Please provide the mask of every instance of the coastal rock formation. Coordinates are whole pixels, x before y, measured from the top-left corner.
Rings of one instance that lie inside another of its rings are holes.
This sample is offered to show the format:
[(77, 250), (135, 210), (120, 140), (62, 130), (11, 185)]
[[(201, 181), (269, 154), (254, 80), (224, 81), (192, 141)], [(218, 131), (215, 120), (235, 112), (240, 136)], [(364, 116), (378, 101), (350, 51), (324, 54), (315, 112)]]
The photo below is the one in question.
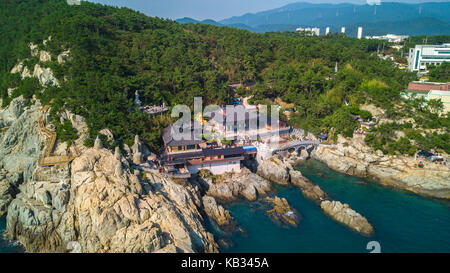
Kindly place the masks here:
[(291, 179), (291, 183), (299, 188), (304, 196), (310, 200), (315, 202), (315, 203), (319, 204), (324, 200), (328, 198), (328, 195), (317, 185), (313, 183), (304, 177), (302, 176), (301, 172), (295, 170), (290, 172)]
[[(196, 197), (188, 190), (169, 179), (155, 174), (150, 174), (144, 179), (132, 174), (126, 161), (118, 161), (108, 149), (88, 149), (69, 166), (37, 168), (31, 180), (21, 186), (21, 191), (12, 202), (8, 209), (6, 234), (8, 238), (19, 240), (29, 252), (44, 252), (63, 251), (70, 242), (75, 241), (80, 244), (82, 252), (157, 252), (173, 251), (180, 252), (216, 252), (217, 248), (212, 235), (205, 230), (202, 217), (194, 201)], [(123, 165), (123, 173), (119, 177), (116, 172), (117, 163)]]
[(284, 198), (280, 198), (275, 196), (274, 198), (266, 197), (265, 200), (267, 202), (272, 206), (272, 209), (267, 210), (267, 215), (275, 222), (281, 226), (298, 226), (300, 219), (299, 213), (289, 205), (288, 201)]
[(258, 167), (257, 173), (258, 175), (280, 185), (286, 186), (289, 185), (289, 179), (290, 181), (289, 172), (291, 168), (292, 170), (292, 166), (279, 159), (279, 158), (275, 156), (263, 161)]
[(417, 162), (413, 157), (399, 156), (386, 156), (380, 151), (374, 151), (366, 145), (362, 136), (356, 136), (351, 139), (346, 139), (340, 136), (339, 137), (336, 145), (321, 145), (315, 150), (311, 154), (313, 158), (323, 162), (334, 170), (351, 175), (363, 177), (373, 177), (381, 184), (391, 186), (413, 192), (424, 196), (440, 198), (446, 199), (450, 199), (450, 169), (446, 166), (433, 163), (426, 163), (424, 168), (417, 168)]
[(220, 226), (222, 226), (231, 224), (232, 220), (233, 220), (229, 212), (223, 208), (224, 207), (216, 203), (216, 201), (213, 197), (207, 196), (203, 196), (202, 200), (203, 202), (204, 210), (208, 217), (212, 219)]
[(3, 216), (7, 212), (7, 208), (12, 200), (14, 199), (18, 192), (18, 188), (20, 184), (23, 180), (22, 173), (9, 173), (4, 170), (0, 170), (0, 216)]
[(330, 217), (335, 220), (341, 223), (355, 231), (364, 235), (369, 236), (373, 235), (374, 231), (372, 225), (368, 222), (366, 218), (362, 216), (358, 213), (351, 209), (347, 204), (343, 204), (338, 201), (330, 201), (323, 201), (320, 205), (322, 210)]
[[(126, 159), (102, 147), (100, 140), (90, 149), (78, 144), (83, 135), (70, 147), (78, 151), (79, 156), (70, 163), (48, 167), (38, 167), (37, 163), (44, 146), (37, 121), (42, 114), (39, 103), (29, 106), (28, 101), (16, 97), (8, 108), (0, 110), (1, 137), (0, 142), (0, 214), (7, 212), (7, 226), (4, 235), (13, 240), (18, 240), (28, 252), (66, 252), (68, 245), (79, 245), (82, 252), (217, 252), (218, 248), (213, 236), (205, 229), (199, 188), (191, 185), (181, 186), (168, 178), (157, 174), (148, 174), (144, 176), (132, 174), (129, 164)], [(86, 126), (83, 120), (69, 113), (63, 117), (69, 119), (77, 130), (83, 133)], [(56, 150), (62, 153), (67, 150), (67, 146), (58, 142)]]
[[(289, 185), (291, 184), (299, 187), (303, 195), (320, 206), (323, 211), (333, 219), (351, 228), (351, 229), (364, 235), (370, 235), (369, 228), (370, 225), (365, 218), (349, 208), (348, 205), (342, 206), (342, 209), (339, 205), (333, 206), (341, 203), (337, 201), (332, 201), (330, 197), (317, 185), (313, 183), (306, 178), (302, 176), (301, 172), (294, 169), (281, 155), (276, 155), (261, 163), (258, 168), (258, 173), (275, 183), (277, 182), (273, 179), (282, 178), (282, 185)], [(333, 202), (331, 207), (326, 203), (323, 202)], [(367, 221), (368, 226), (365, 224)], [(266, 166), (264, 168), (260, 166)]]
[(37, 127), (37, 123), (39, 116), (39, 105), (37, 104), (27, 107), (28, 101), (22, 98), (24, 97), (19, 97), (12, 100), (8, 108), (0, 110), (0, 216), (6, 212), (6, 208), (18, 192), (19, 185), (25, 180), (30, 179), (39, 159), (40, 152), (43, 146), (43, 143)]
[(217, 181), (211, 177), (200, 177), (192, 181), (192, 183), (197, 184), (205, 191), (207, 195), (211, 196), (218, 200), (226, 202), (234, 201), (241, 197), (242, 197), (250, 201), (255, 201), (260, 196), (265, 195), (273, 189), (270, 182), (253, 173), (246, 168), (243, 168), (240, 173), (227, 173), (222, 176), (222, 181)]

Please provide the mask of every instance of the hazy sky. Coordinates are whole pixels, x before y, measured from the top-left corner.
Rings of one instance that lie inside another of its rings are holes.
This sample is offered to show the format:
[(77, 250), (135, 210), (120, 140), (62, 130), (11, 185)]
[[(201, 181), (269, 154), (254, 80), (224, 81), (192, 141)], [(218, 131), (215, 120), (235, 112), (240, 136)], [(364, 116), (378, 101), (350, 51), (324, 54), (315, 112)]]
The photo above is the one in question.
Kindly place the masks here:
[[(91, 0), (89, 1), (116, 6), (125, 6), (142, 12), (148, 15), (166, 18), (177, 19), (185, 17), (189, 17), (200, 20), (208, 19), (219, 20), (225, 19), (234, 16), (238, 16), (247, 13), (252, 13), (280, 7), (287, 4), (297, 2), (326, 3), (343, 3), (341, 2), (365, 4), (367, 0)], [(442, 2), (447, 0), (389, 0), (388, 2)]]

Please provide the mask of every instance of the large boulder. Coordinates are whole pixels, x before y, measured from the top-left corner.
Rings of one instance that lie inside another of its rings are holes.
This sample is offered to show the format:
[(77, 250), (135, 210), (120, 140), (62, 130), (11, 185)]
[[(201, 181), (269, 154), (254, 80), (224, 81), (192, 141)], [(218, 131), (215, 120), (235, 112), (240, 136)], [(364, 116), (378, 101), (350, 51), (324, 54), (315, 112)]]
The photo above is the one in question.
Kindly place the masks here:
[(286, 199), (275, 196), (274, 198), (266, 197), (265, 200), (267, 202), (271, 205), (272, 208), (266, 211), (267, 214), (273, 221), (282, 226), (294, 226), (294, 227), (298, 225), (300, 220), (300, 216), (296, 209), (291, 207)]
[(299, 188), (304, 196), (310, 200), (315, 201), (318, 205), (323, 200), (328, 198), (327, 194), (317, 185), (316, 185), (310, 181), (306, 178), (302, 176), (301, 172), (295, 170), (290, 172), (291, 178), (291, 183)]
[(338, 201), (327, 201), (329, 200), (321, 202), (321, 208), (328, 216), (362, 235), (369, 236), (373, 235), (374, 229), (371, 224), (367, 220), (367, 219), (355, 211), (350, 208), (347, 204), (343, 204)]
[(277, 184), (286, 186), (289, 185), (290, 175), (289, 177), (289, 172), (292, 167), (275, 156), (263, 161), (258, 167), (257, 174), (264, 178), (269, 180)]
[(230, 213), (226, 210), (221, 205), (217, 204), (215, 199), (213, 197), (207, 196), (203, 196), (202, 200), (203, 202), (204, 210), (207, 216), (215, 221), (219, 226), (228, 225), (231, 223), (232, 219)]
[(221, 181), (214, 180), (212, 177), (199, 177), (193, 180), (192, 182), (199, 185), (205, 191), (207, 195), (211, 196), (223, 202), (228, 202), (237, 200), (239, 198), (244, 198), (250, 201), (255, 201), (259, 196), (263, 196), (272, 190), (272, 186), (269, 181), (253, 173), (246, 168), (242, 168), (240, 173), (228, 173), (221, 176)]

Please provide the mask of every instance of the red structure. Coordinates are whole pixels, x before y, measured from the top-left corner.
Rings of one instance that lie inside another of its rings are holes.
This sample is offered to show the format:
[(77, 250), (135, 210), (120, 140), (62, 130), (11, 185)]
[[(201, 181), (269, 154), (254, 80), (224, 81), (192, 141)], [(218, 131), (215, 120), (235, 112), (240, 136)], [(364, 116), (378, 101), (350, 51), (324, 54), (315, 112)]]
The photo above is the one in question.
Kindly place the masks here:
[(410, 83), (409, 82), (408, 88), (409, 90), (420, 91), (428, 91), (433, 90), (446, 91), (450, 91), (450, 82), (446, 83), (428, 82), (423, 82), (415, 81)]

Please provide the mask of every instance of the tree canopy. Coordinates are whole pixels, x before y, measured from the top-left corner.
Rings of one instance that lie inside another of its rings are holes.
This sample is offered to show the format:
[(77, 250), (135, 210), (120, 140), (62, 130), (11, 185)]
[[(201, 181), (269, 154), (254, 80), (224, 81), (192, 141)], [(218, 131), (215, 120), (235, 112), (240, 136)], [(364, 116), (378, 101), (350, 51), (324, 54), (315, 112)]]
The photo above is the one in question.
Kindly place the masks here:
[[(45, 104), (51, 104), (53, 120), (59, 136), (66, 140), (73, 140), (76, 134), (68, 124), (59, 122), (58, 116), (60, 111), (67, 109), (86, 118), (91, 138), (85, 142), (91, 144), (101, 129), (109, 128), (113, 133), (117, 142), (108, 144), (132, 143), (136, 133), (156, 151), (160, 149), (162, 128), (173, 122), (168, 115), (153, 117), (136, 110), (133, 102), (135, 91), (139, 90), (140, 98), (143, 104), (158, 105), (165, 101), (169, 106), (184, 104), (192, 106), (194, 96), (202, 96), (205, 104), (225, 104), (231, 100), (228, 84), (235, 81), (259, 83), (252, 89), (239, 91), (254, 95), (255, 100), (273, 101), (276, 97), (295, 105), (296, 110), (289, 123), (317, 133), (324, 128), (335, 127), (340, 134), (351, 135), (356, 125), (347, 104), (358, 105), (368, 102), (393, 111), (394, 104), (400, 101), (400, 92), (406, 88), (408, 82), (415, 79), (415, 74), (398, 70), (389, 60), (382, 60), (375, 54), (383, 41), (350, 38), (339, 34), (315, 37), (289, 32), (277, 32), (261, 34), (233, 28), (199, 24), (188, 24), (182, 25), (170, 20), (149, 17), (127, 8), (120, 8), (85, 2), (70, 7), (65, 0), (37, 0), (23, 1), (0, 0), (0, 38), (0, 93), (4, 107), (15, 97), (22, 95), (30, 99), (34, 94)], [(39, 49), (51, 53), (52, 61), (39, 64), (51, 68), (60, 83), (60, 87), (41, 87), (35, 78), (21, 80), (19, 75), (9, 73), (19, 60), (25, 60), (24, 64), (31, 72), (39, 59), (30, 55), (29, 43), (39, 44)], [(57, 56), (70, 48), (70, 57), (63, 65), (57, 62)], [(9, 97), (8, 88), (17, 88)], [(357, 112), (368, 118), (368, 113)], [(50, 35), (52, 40), (43, 43)], [(339, 70), (335, 74), (336, 63)]]

